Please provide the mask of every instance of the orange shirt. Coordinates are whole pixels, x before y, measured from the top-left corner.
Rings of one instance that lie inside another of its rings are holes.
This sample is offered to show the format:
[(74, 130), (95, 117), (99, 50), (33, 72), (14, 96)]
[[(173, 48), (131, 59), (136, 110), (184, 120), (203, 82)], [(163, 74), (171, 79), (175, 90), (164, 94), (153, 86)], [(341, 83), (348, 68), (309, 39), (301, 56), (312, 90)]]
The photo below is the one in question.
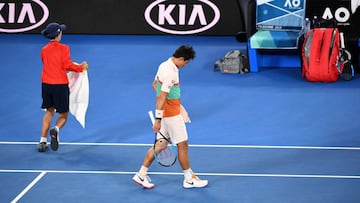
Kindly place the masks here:
[(75, 65), (72, 61), (70, 55), (70, 48), (66, 45), (55, 41), (51, 41), (41, 49), (41, 58), (43, 65), (43, 67), (41, 79), (42, 83), (53, 84), (69, 84), (67, 75), (67, 71), (82, 72), (84, 68), (80, 65)]

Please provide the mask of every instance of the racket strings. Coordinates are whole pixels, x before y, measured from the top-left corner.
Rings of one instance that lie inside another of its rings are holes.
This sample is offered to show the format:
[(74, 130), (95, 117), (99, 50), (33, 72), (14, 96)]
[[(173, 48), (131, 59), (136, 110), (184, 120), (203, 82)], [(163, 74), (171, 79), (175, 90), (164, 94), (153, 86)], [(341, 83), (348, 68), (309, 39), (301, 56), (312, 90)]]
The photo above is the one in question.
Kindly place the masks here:
[[(160, 165), (167, 166), (171, 166), (176, 162), (177, 158), (177, 154), (175, 153), (176, 149), (173, 148), (177, 148), (171, 142), (169, 137), (164, 136), (161, 132), (157, 132), (159, 133), (155, 133), (155, 142), (153, 148), (154, 153), (153, 153), (155, 158), (158, 162)], [(150, 118), (153, 125), (154, 125), (155, 119), (154, 115), (152, 111), (148, 111), (148, 114)], [(157, 139), (158, 134), (162, 136), (162, 139)], [(162, 142), (167, 141), (164, 143)]]
[(159, 158), (165, 159), (169, 159), (173, 157), (174, 155), (174, 154), (171, 148), (169, 147), (167, 147), (167, 148), (163, 150), (159, 153), (158, 154)]
[(173, 147), (165, 140), (158, 140), (155, 146), (158, 146), (156, 147), (155, 148), (154, 155), (156, 159), (161, 165), (165, 166), (169, 166), (173, 165), (176, 161), (177, 158)]

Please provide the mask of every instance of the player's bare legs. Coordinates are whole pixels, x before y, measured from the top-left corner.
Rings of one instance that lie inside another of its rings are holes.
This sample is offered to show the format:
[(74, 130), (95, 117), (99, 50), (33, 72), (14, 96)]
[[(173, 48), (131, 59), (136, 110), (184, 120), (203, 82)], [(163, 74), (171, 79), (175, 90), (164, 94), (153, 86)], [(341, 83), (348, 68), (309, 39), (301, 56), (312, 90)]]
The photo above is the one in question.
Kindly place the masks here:
[(67, 120), (68, 116), (68, 112), (62, 112), (64, 113), (59, 113), (58, 117), (56, 121), (55, 126), (54, 128), (50, 129), (51, 145), (51, 149), (54, 151), (58, 150), (59, 144), (59, 129), (63, 127), (65, 124)]
[[(55, 109), (51, 107), (47, 109), (43, 118), (42, 128), (41, 137), (47, 137), (47, 134), (49, 130), (51, 123), (52, 120), (55, 114)], [(56, 122), (55, 127), (56, 125), (59, 129), (63, 127), (65, 124), (67, 120), (68, 116), (68, 112), (64, 112), (66, 113), (59, 113), (59, 116)]]
[(181, 166), (184, 172), (184, 176), (185, 178), (183, 182), (183, 187), (186, 188), (200, 187), (204, 187), (208, 185), (208, 181), (206, 180), (202, 180), (198, 177), (193, 172), (190, 167), (190, 163), (188, 153), (188, 141), (184, 141), (182, 142), (177, 144), (178, 150), (178, 159)]
[(55, 113), (55, 109), (53, 108), (49, 108), (47, 109), (46, 110), (45, 115), (44, 115), (42, 124), (42, 128), (41, 137), (45, 137), (46, 139), (48, 131), (50, 127), (52, 119), (53, 119)]
[(178, 152), (178, 159), (181, 166), (183, 170), (186, 170), (190, 168), (190, 163), (188, 155), (188, 141), (184, 141), (182, 142), (177, 144)]
[(41, 134), (40, 143), (39, 141), (38, 150), (40, 152), (44, 152), (46, 151), (48, 147), (47, 146), (47, 134), (49, 130), (51, 123), (52, 120), (55, 114), (55, 109), (51, 107), (52, 108), (47, 108), (43, 118)]
[(68, 116), (68, 112), (63, 112), (65, 113), (59, 113), (59, 116), (56, 122), (55, 126), (56, 126), (60, 129), (66, 124)]
[(155, 186), (152, 182), (151, 184), (151, 180), (147, 174), (148, 169), (155, 158), (154, 155), (154, 151), (153, 147), (150, 147), (146, 153), (143, 163), (138, 173), (137, 173), (133, 176), (132, 180), (140, 185), (145, 188), (149, 189), (154, 187)]
[(43, 119), (42, 127), (41, 138), (38, 148), (38, 152), (42, 152), (46, 151), (47, 147), (47, 134), (49, 130), (50, 129), (51, 143), (51, 147), (55, 152), (58, 148), (58, 135), (59, 129), (63, 127), (65, 124), (67, 120), (68, 116), (68, 112), (60, 113), (59, 112), (58, 118), (55, 124), (55, 127), (51, 129), (50, 128), (51, 123), (52, 120), (55, 114), (55, 109), (52, 107), (48, 108), (47, 108), (44, 116)]
[[(142, 165), (148, 168), (154, 160), (155, 159), (154, 154), (154, 148), (152, 147), (150, 147), (146, 153), (144, 160)], [(168, 143), (167, 141), (163, 140), (156, 142), (155, 148), (157, 152), (158, 153), (165, 149), (167, 147)], [(147, 174), (142, 174), (145, 175)]]
[[(142, 187), (147, 188), (152, 188), (155, 186), (152, 182), (151, 184), (151, 180), (147, 174), (148, 169), (154, 160), (155, 159), (154, 154), (154, 148), (152, 147), (150, 147), (146, 153), (143, 163), (138, 173), (134, 175), (133, 180), (135, 182), (141, 185)], [(158, 153), (167, 147), (168, 143), (168, 142), (164, 140), (160, 140), (160, 142), (157, 142), (155, 146), (155, 148), (157, 152)]]
[[(154, 151), (153, 147), (152, 147), (147, 150), (149, 151), (147, 151), (142, 165), (145, 167), (149, 168), (151, 164), (154, 160)], [(147, 174), (143, 174), (141, 175), (145, 175)]]

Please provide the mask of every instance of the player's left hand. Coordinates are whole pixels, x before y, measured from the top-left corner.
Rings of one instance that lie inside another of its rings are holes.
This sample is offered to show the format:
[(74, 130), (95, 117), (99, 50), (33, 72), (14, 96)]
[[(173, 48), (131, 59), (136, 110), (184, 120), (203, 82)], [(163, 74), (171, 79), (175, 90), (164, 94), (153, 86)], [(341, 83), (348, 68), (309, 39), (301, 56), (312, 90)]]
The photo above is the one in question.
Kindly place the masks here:
[(83, 68), (84, 71), (88, 70), (88, 63), (85, 61), (84, 60), (81, 64)]

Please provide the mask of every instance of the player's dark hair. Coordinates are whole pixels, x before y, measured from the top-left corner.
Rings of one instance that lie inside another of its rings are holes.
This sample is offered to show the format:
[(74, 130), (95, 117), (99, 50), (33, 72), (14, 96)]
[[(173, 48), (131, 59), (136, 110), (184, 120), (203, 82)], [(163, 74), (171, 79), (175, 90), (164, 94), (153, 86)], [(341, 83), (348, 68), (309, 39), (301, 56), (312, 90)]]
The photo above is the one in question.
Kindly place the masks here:
[(195, 58), (195, 53), (194, 49), (191, 46), (183, 45), (179, 47), (178, 47), (175, 52), (174, 51), (173, 57), (178, 58), (183, 57), (185, 61), (186, 60), (190, 60)]

